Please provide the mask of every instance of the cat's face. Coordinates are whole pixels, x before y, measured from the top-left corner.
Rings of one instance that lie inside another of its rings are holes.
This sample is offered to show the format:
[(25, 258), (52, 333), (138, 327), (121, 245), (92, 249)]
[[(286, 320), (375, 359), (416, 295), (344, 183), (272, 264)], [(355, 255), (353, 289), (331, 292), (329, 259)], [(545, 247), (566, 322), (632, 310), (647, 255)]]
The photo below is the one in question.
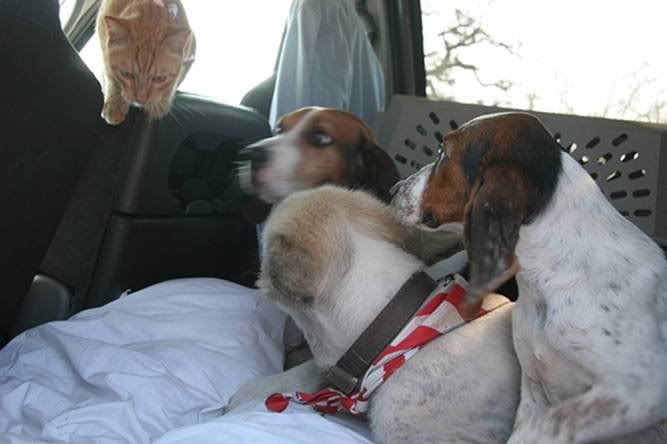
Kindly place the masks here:
[(184, 62), (184, 50), (190, 33), (189, 29), (170, 25), (163, 27), (150, 27), (140, 26), (131, 19), (121, 19), (105, 17), (109, 37), (107, 48), (108, 65), (110, 72), (120, 87), (122, 95), (128, 102), (143, 108), (150, 117), (157, 118), (163, 117), (168, 111)]

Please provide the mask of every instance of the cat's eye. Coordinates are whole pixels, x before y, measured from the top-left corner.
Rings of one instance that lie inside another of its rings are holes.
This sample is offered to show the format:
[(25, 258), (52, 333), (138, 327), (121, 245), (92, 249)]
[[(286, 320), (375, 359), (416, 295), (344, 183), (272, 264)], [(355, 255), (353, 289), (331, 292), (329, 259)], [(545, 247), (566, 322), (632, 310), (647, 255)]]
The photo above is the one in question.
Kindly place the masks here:
[(152, 76), (152, 81), (156, 83), (160, 83), (165, 81), (166, 80), (166, 76), (154, 76), (153, 78)]

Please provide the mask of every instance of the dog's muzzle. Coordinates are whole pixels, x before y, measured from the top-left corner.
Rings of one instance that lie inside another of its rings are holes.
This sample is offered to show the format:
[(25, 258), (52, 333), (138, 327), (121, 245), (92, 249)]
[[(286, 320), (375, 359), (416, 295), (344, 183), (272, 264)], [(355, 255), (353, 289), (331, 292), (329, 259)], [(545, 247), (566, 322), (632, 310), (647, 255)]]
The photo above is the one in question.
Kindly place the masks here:
[(395, 208), (402, 219), (409, 224), (418, 224), (422, 223), (422, 216), (420, 212), (421, 196), (426, 186), (427, 179), (430, 174), (431, 169), (431, 165), (427, 165), (419, 171), (397, 183), (391, 188), (392, 200), (391, 204)]
[(243, 191), (249, 194), (257, 194), (258, 183), (258, 177), (257, 172), (268, 165), (269, 157), (268, 149), (260, 144), (253, 144), (244, 148), (239, 152), (238, 159), (239, 164), (238, 171), (239, 181)]

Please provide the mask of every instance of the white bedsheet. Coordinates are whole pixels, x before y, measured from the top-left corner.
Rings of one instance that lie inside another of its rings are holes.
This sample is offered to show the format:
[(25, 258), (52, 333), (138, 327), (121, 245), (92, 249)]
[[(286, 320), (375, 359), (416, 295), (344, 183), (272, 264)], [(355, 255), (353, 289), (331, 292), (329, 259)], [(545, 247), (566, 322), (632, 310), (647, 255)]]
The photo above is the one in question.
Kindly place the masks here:
[(215, 420), (198, 425), (181, 428), (168, 433), (158, 440), (156, 444), (227, 444), (231, 443), (294, 444), (372, 444), (367, 424), (357, 417), (338, 415), (321, 415), (308, 406), (292, 404), (282, 413), (268, 412), (261, 400), (238, 407), (234, 410)]
[(0, 443), (70, 442), (75, 443), (145, 443), (158, 441), (162, 444), (181, 443), (368, 443), (368, 426), (354, 418), (324, 417), (307, 407), (293, 405), (284, 414), (268, 413), (260, 399), (221, 416), (221, 410), (241, 384), (253, 378), (278, 372), (283, 366), (283, 332), (286, 316), (274, 305), (263, 300), (257, 291), (216, 279), (182, 279), (162, 283), (131, 294), (100, 308), (83, 311), (67, 321), (50, 323), (25, 332), (0, 351)]
[(25, 332), (0, 351), (0, 432), (12, 432), (25, 438), (77, 442), (151, 442), (173, 428), (197, 423), (219, 415), (220, 410), (241, 384), (257, 376), (279, 372), (283, 364), (282, 340), (285, 317), (274, 305), (263, 301), (257, 291), (216, 279), (184, 279), (162, 283), (124, 297), (103, 307), (82, 312), (67, 321), (50, 323)]

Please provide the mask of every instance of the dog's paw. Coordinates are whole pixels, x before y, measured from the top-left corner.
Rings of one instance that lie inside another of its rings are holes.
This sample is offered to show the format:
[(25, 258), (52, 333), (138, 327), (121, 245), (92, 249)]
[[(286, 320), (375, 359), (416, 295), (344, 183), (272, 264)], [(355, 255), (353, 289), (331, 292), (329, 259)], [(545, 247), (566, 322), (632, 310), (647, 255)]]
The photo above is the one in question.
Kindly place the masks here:
[(102, 112), (102, 116), (107, 123), (111, 125), (117, 125), (123, 122), (125, 118), (129, 111), (129, 106), (126, 102), (122, 101), (106, 101), (104, 105)]

